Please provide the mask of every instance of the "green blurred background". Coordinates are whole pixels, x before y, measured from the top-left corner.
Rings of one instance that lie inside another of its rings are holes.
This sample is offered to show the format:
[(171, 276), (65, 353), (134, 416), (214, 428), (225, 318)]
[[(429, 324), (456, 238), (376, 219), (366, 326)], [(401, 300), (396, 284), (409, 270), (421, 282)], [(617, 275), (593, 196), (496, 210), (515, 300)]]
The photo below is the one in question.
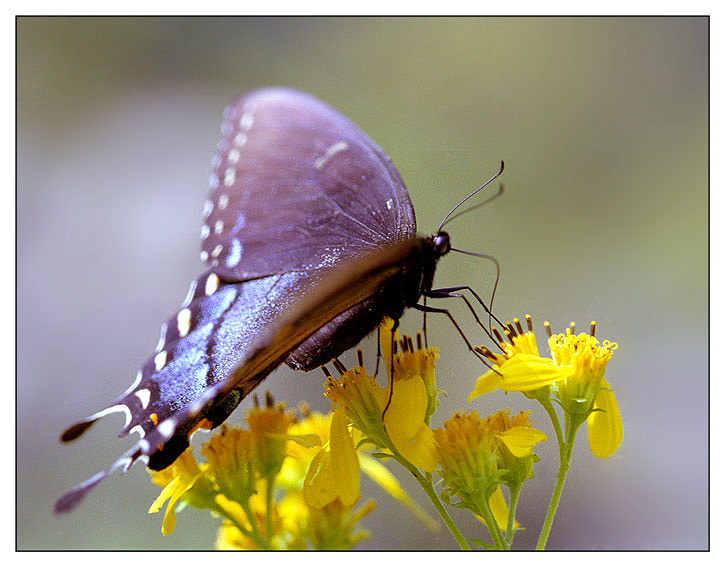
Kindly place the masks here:
[[(18, 179), (17, 544), (20, 549), (187, 549), (212, 547), (218, 522), (199, 510), (185, 509), (172, 536), (160, 534), (161, 516), (145, 514), (158, 491), (141, 468), (107, 479), (72, 516), (54, 518), (51, 503), (65, 490), (109, 464), (130, 445), (116, 437), (123, 418), (110, 416), (73, 445), (60, 446), (57, 434), (70, 423), (105, 406), (130, 385), (138, 366), (153, 350), (161, 323), (177, 308), (201, 267), (198, 258), (200, 211), (225, 103), (239, 92), (266, 85), (284, 85), (311, 92), (355, 121), (390, 154), (411, 191), (421, 233), (432, 233), (448, 209), (506, 162), (504, 197), (449, 224), (454, 247), (496, 255), (504, 269), (494, 307), (504, 319), (530, 313), (539, 327), (548, 318), (556, 331), (575, 319), (583, 329), (596, 318), (599, 335), (621, 345), (607, 369), (624, 417), (624, 443), (606, 462), (592, 458), (583, 432), (550, 541), (551, 549), (702, 549), (708, 545), (708, 20), (704, 18), (285, 18), (19, 18), (18, 23), (17, 91)], [(467, 405), (465, 398), (480, 368), (445, 320), (437, 320), (429, 337), (442, 351), (437, 380), (447, 392), (436, 423), (458, 408), (533, 410), (535, 423), (550, 433), (544, 414), (521, 395), (495, 394)], [(364, 491), (379, 504), (364, 523), (373, 535), (362, 548), (441, 549), (456, 546), (445, 530), (434, 535), (372, 485)], [(518, 549), (534, 546), (556, 472), (556, 448), (548, 442), (520, 503)], [(278, 398), (324, 410), (321, 373), (297, 374), (282, 368), (263, 384)], [(436, 285), (469, 284), (486, 293), (495, 279), (490, 263), (451, 253), (439, 266)], [(455, 516), (470, 537), (481, 537), (481, 526), (462, 513)], [(417, 486), (395, 468), (415, 497), (434, 513)], [(402, 329), (413, 333), (421, 326), (418, 313), (406, 316)], [(475, 336), (465, 311), (453, 308), (459, 321)]]

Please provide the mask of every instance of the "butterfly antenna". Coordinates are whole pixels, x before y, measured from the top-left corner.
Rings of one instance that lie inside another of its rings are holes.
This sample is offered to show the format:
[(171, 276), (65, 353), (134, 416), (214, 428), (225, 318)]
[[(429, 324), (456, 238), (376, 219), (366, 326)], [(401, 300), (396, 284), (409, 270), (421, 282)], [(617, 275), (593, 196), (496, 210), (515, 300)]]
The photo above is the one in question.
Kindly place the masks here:
[(502, 160), (500, 168), (489, 180), (472, 192), (461, 201), (448, 213), (439, 226), (438, 231), (439, 233), (445, 224), (449, 221), (449, 217), (468, 200), (491, 183), (498, 177), (501, 175), (504, 169), (504, 163)]

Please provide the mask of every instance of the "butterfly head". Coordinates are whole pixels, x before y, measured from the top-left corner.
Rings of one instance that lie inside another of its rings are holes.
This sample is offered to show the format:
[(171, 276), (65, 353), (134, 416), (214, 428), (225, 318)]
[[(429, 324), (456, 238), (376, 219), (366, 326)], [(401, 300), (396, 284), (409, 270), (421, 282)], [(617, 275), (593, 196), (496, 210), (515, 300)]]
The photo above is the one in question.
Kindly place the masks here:
[(433, 249), (436, 259), (448, 253), (451, 249), (450, 242), (450, 238), (448, 233), (444, 231), (439, 231), (432, 236)]

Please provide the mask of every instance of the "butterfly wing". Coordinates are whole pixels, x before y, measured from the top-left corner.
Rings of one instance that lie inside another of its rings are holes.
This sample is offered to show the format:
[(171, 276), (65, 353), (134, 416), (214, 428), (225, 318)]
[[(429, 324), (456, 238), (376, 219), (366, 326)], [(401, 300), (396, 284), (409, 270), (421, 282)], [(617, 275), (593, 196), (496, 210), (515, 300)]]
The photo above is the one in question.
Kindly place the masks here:
[[(158, 347), (140, 371), (134, 384), (112, 405), (67, 429), (61, 440), (74, 440), (99, 418), (116, 410), (126, 414), (127, 422), (120, 435), (136, 431), (142, 439), (113, 464), (61, 498), (56, 504), (56, 512), (69, 512), (107, 473), (142, 459), (155, 469), (168, 465), (185, 449), (191, 429), (205, 417), (214, 425), (223, 421), (239, 400), (307, 338), (322, 329), (332, 334), (341, 327), (333, 320), (378, 292), (377, 285), (400, 268), (380, 271), (380, 257), (365, 269), (376, 276), (366, 281), (355, 295), (348, 292), (353, 280), (332, 278), (332, 288), (321, 295), (316, 286), (330, 269), (374, 250), (393, 249), (395, 260), (414, 239), (415, 215), (403, 182), (386, 154), (352, 122), (312, 96), (285, 89), (264, 89), (236, 98), (224, 112), (223, 137), (214, 160), (210, 196), (204, 206), (202, 233), (202, 259), (212, 269), (194, 282), (181, 310), (164, 325)], [(323, 298), (328, 307), (291, 307), (311, 293), (313, 303)], [(290, 335), (284, 334), (289, 325), (302, 329)], [(293, 311), (298, 314), (291, 320), (286, 314)]]
[(399, 174), (386, 154), (356, 125), (327, 105), (309, 95), (292, 90), (275, 88), (256, 91), (238, 97), (225, 109), (221, 140), (213, 161), (214, 171), (210, 178), (211, 192), (204, 206), (201, 258), (226, 281), (237, 281), (294, 270), (308, 271), (339, 264), (364, 252), (415, 236), (415, 215), (407, 192)]

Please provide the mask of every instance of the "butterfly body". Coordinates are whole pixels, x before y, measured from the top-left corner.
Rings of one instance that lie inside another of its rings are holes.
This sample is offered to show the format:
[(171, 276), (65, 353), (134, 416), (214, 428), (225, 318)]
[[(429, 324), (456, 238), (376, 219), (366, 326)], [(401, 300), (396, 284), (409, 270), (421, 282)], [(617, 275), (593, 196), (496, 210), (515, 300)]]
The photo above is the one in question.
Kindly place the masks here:
[(385, 153), (353, 123), (311, 95), (274, 87), (239, 96), (225, 109), (221, 141), (212, 162), (211, 191), (203, 207), (201, 258), (208, 269), (192, 283), (180, 310), (163, 325), (157, 349), (141, 368), (133, 384), (114, 404), (67, 429), (61, 438), (64, 442), (77, 438), (100, 417), (118, 410), (127, 416), (121, 436), (134, 431), (141, 439), (109, 468), (64, 495), (56, 504), (56, 512), (69, 512), (105, 475), (118, 468), (125, 470), (139, 459), (156, 471), (167, 467), (188, 447), (190, 434), (201, 425), (210, 429), (220, 424), (253, 388), (284, 361), (293, 369), (312, 370), (358, 343), (387, 316), (396, 320), (431, 289), (437, 260), (450, 249), (445, 232), (426, 238), (417, 236), (414, 210), (399, 174)]

